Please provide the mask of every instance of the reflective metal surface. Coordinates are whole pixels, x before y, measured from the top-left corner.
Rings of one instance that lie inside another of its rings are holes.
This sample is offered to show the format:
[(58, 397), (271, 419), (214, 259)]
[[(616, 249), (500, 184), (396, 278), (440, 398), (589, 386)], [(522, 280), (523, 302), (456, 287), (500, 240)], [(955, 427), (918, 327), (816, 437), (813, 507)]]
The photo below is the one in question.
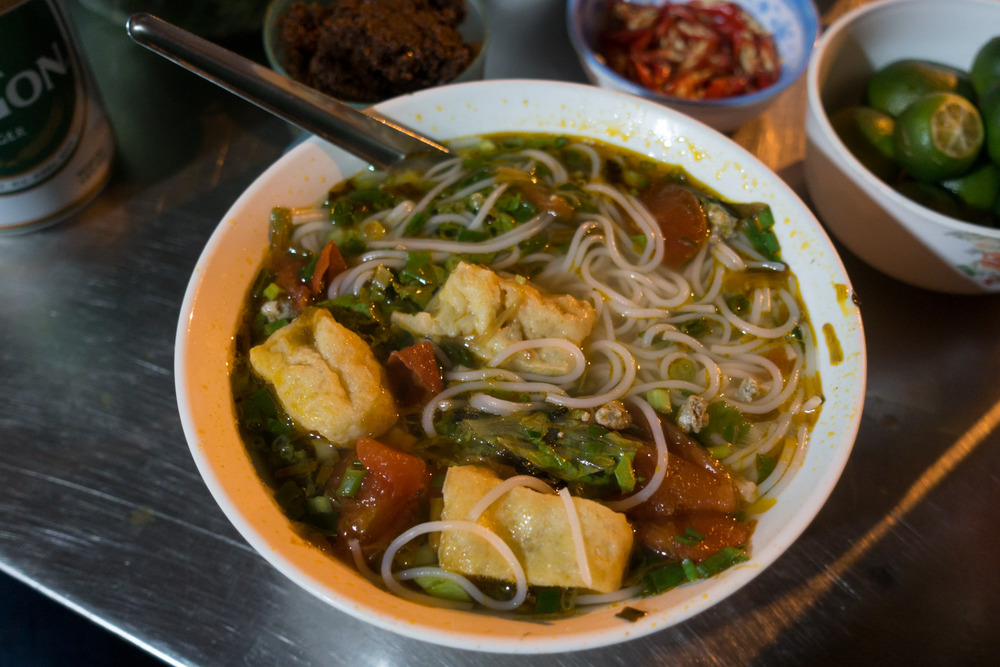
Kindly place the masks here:
[[(182, 435), (173, 389), (173, 340), (181, 299), (192, 268), (214, 226), (241, 191), (295, 139), (288, 125), (131, 43), (124, 29), (73, 7), (83, 45), (93, 65), (120, 147), (112, 182), (92, 205), (68, 222), (28, 235), (0, 239), (0, 567), (176, 665), (390, 665), (781, 664), (992, 664), (1000, 647), (1000, 570), (996, 565), (1000, 515), (1000, 297), (945, 297), (887, 279), (845, 252), (844, 259), (861, 302), (869, 353), (868, 394), (860, 434), (840, 484), (809, 529), (775, 564), (734, 596), (682, 625), (613, 648), (533, 658), (459, 652), (395, 636), (345, 616), (296, 587), (250, 550), (229, 524), (198, 477)], [(569, 52), (559, 0), (494, 0), (494, 53), (488, 55), (487, 75), (583, 79)], [(772, 111), (734, 134), (805, 196), (802, 172), (804, 85), (789, 90)], [(540, 38), (554, 58), (536, 66)], [(820, 3), (826, 18), (846, 3)], [(517, 30), (539, 39), (519, 41)]]

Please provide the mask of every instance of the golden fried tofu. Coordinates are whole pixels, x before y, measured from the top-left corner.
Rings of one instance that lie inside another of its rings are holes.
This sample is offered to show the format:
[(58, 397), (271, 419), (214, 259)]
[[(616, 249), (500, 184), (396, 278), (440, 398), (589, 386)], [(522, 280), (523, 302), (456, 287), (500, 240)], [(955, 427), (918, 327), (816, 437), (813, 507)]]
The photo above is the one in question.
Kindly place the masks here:
[(273, 333), (264, 343), (250, 349), (250, 362), (255, 372), (274, 386), (280, 402), (289, 415), (307, 429), (317, 432), (334, 444), (347, 446), (361, 436), (378, 437), (397, 422), (398, 414), (383, 367), (377, 362), (368, 346), (358, 335), (339, 324), (327, 310), (309, 307), (295, 321)]
[[(393, 313), (393, 322), (417, 335), (440, 339), (462, 339), (473, 353), (486, 361), (513, 343), (544, 338), (562, 338), (579, 346), (590, 333), (597, 315), (592, 305), (569, 295), (547, 295), (530, 285), (503, 278), (487, 268), (462, 262), (456, 267), (424, 312), (413, 314)], [(567, 373), (572, 367), (572, 359), (564, 350), (548, 347), (519, 353), (501, 365), (513, 370), (553, 375)]]
[[(578, 561), (565, 503), (559, 495), (541, 493), (525, 487), (515, 487), (496, 500), (477, 521), (494, 532), (509, 545), (525, 570), (530, 585), (586, 588)], [(601, 592), (611, 592), (620, 588), (633, 544), (633, 532), (625, 516), (591, 500), (574, 498), (592, 579), (589, 589)], [(440, 564), (445, 569), (467, 575), (514, 581), (509, 566), (491, 545), (482, 538), (467, 531), (443, 531), (440, 536), (438, 551)], [(473, 506), (490, 490), (501, 483), (501, 479), (487, 469), (475, 466), (460, 466), (448, 468), (443, 488), (442, 520), (464, 520)]]

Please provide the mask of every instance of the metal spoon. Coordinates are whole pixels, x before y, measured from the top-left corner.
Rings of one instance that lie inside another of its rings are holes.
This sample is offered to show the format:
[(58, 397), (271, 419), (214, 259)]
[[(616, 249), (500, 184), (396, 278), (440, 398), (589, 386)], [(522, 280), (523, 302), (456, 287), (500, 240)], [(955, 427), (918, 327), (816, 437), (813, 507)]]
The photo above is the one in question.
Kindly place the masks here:
[(126, 26), (129, 35), (134, 41), (227, 90), (381, 168), (388, 168), (414, 156), (446, 157), (451, 154), (444, 146), (372, 111), (363, 112), (169, 23), (147, 13), (137, 13), (130, 17)]

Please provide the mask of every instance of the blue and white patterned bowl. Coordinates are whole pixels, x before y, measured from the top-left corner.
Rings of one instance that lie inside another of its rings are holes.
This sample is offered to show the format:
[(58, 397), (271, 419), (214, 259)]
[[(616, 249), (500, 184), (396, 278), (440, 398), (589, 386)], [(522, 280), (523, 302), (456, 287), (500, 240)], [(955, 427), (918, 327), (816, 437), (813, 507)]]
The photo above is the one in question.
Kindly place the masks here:
[[(606, 0), (567, 0), (567, 25), (571, 42), (590, 81), (598, 86), (643, 97), (668, 106), (723, 132), (732, 131), (758, 115), (804, 73), (819, 32), (819, 19), (817, 10), (812, 0), (738, 0), (739, 4), (773, 35), (781, 61), (782, 69), (779, 79), (774, 85), (757, 92), (725, 99), (694, 101), (663, 95), (652, 91), (622, 76), (606, 65), (594, 49), (599, 33), (604, 28)], [(648, 4), (664, 4), (665, 0), (636, 0)]]

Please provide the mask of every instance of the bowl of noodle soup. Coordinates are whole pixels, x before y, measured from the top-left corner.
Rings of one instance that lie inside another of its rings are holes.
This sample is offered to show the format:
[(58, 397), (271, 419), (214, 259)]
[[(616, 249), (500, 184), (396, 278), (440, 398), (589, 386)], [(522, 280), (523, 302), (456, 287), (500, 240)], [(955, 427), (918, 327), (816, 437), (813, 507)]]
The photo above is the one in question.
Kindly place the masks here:
[[(446, 86), (379, 104), (379, 112), (449, 145), (466, 158), (419, 172), (386, 175), (316, 138), (297, 145), (258, 178), (226, 214), (200, 257), (185, 298), (177, 335), (176, 378), (179, 410), (193, 457), (214, 498), (245, 539), (289, 579), (346, 613), (406, 636), (464, 649), (524, 653), (582, 650), (639, 637), (686, 620), (735, 592), (784, 553), (822, 507), (847, 461), (860, 420), (865, 384), (865, 354), (860, 317), (844, 267), (814, 216), (778, 177), (732, 141), (679, 113), (634, 97), (577, 84), (499, 80)], [(321, 358), (322, 377), (367, 378), (356, 400), (315, 423), (312, 393), (288, 389), (286, 361)], [(536, 563), (504, 512), (526, 516), (537, 507), (549, 561)], [(409, 498), (386, 516), (365, 512), (366, 499), (381, 478), (384, 493)], [(714, 491), (677, 505), (672, 480), (700, 478)], [(442, 384), (425, 381), (404, 351), (420, 350)], [(694, 206), (701, 224), (678, 231), (661, 219), (684, 219)], [(420, 395), (401, 396), (399, 367), (415, 372), (405, 385)], [(361, 491), (349, 488), (352, 468), (360, 469)], [(416, 474), (397, 473), (420, 458)], [(673, 508), (652, 517), (649, 506)]]

